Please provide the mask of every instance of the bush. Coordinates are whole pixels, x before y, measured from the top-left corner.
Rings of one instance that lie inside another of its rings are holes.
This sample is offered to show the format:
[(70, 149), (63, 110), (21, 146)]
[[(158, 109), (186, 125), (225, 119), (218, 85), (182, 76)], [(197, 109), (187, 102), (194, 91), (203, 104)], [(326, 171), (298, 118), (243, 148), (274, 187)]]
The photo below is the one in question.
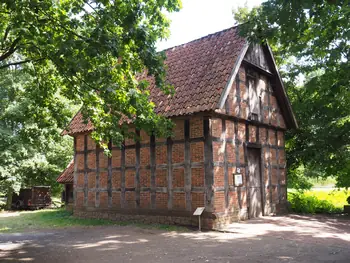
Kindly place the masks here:
[(347, 198), (347, 202), (350, 206), (350, 196), (348, 196)]
[(311, 195), (307, 195), (301, 192), (298, 192), (294, 193), (289, 193), (289, 200), (291, 204), (291, 208), (293, 212), (300, 213), (313, 213), (311, 214), (320, 213), (337, 213), (342, 212), (342, 209), (333, 205), (332, 203), (326, 200), (321, 200), (319, 199), (315, 196)]
[(6, 208), (6, 203), (5, 199), (1, 199), (0, 197), (0, 211)]

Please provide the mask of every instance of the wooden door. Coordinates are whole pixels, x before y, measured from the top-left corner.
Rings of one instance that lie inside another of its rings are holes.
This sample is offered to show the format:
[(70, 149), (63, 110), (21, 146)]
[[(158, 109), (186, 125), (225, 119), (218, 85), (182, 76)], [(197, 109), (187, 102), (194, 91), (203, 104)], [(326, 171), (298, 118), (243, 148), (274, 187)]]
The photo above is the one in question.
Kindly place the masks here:
[(262, 216), (263, 207), (262, 200), (262, 194), (260, 164), (260, 149), (248, 148), (248, 178), (249, 210), (249, 218), (253, 218), (257, 217)]

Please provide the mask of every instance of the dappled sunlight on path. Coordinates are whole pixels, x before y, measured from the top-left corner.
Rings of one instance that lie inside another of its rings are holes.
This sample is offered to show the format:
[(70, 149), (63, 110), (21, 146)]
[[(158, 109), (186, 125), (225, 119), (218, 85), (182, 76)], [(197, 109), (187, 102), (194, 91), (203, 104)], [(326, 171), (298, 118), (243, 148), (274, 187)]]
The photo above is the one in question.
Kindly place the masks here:
[(65, 262), (85, 263), (100, 262), (134, 262), (139, 263), (150, 262), (154, 263), (183, 262), (222, 262), (226, 263), (235, 262), (291, 262), (306, 263), (324, 261), (349, 263), (350, 254), (350, 225), (348, 220), (341, 220), (325, 217), (300, 216), (293, 215), (284, 217), (265, 217), (229, 225), (225, 233), (213, 231), (168, 231), (130, 226), (114, 226), (72, 227), (55, 231), (41, 230), (33, 232), (0, 235), (0, 262), (48, 262), (52, 263)]

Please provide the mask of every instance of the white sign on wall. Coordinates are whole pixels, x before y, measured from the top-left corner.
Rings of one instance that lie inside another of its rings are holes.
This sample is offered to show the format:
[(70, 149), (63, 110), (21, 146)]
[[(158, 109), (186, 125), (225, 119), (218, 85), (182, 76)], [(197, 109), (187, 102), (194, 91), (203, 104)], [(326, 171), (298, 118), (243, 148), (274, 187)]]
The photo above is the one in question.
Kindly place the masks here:
[(242, 174), (234, 174), (234, 184), (236, 187), (244, 185), (243, 184), (243, 179)]

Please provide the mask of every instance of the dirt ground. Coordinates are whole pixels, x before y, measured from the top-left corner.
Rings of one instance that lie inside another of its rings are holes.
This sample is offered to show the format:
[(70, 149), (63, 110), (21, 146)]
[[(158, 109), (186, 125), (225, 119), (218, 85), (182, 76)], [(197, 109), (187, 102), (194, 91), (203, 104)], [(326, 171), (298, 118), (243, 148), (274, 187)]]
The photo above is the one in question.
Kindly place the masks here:
[(133, 226), (105, 226), (84, 228), (80, 227), (32, 232), (0, 235), (0, 262), (82, 262), (86, 263), (93, 262), (212, 262), (342, 262), (350, 263), (350, 220), (321, 217), (301, 216), (292, 215), (284, 217), (267, 217), (230, 225), (225, 232), (198, 232), (190, 230), (186, 232), (170, 232), (154, 229), (146, 229)]

